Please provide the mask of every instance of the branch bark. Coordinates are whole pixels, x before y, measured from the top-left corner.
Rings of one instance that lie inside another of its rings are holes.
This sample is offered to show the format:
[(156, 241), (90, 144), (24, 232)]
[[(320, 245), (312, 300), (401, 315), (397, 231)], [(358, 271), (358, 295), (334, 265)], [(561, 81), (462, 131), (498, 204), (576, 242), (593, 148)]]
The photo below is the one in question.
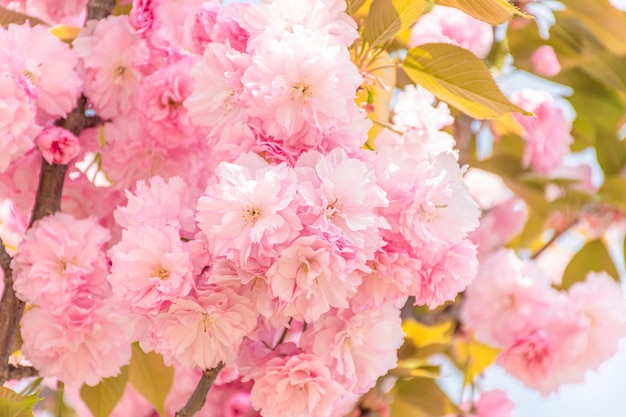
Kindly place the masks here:
[(216, 379), (220, 371), (224, 368), (225, 364), (220, 362), (216, 368), (204, 370), (200, 380), (197, 386), (185, 406), (175, 414), (175, 417), (191, 417), (194, 415), (204, 406), (208, 392)]
[(94, 19), (99, 20), (105, 18), (111, 14), (115, 6), (116, 0), (90, 0), (88, 6), (88, 10), (87, 19), (89, 20)]

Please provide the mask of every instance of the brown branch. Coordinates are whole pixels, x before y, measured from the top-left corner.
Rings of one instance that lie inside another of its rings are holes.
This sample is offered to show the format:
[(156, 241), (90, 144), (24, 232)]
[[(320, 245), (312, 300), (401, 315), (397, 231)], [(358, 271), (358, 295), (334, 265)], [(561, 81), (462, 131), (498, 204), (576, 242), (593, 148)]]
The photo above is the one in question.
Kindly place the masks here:
[(194, 391), (185, 406), (175, 414), (175, 417), (192, 417), (196, 413), (205, 405), (206, 397), (218, 374), (224, 368), (225, 364), (221, 361), (216, 368), (204, 370), (200, 380)]
[(12, 259), (6, 250), (4, 243), (0, 237), (0, 266), (2, 269), (4, 276), (4, 288), (12, 287), (12, 271), (10, 265)]
[(31, 377), (38, 376), (38, 370), (31, 366), (19, 366), (9, 365), (8, 374), (8, 380), (17, 380)]
[(94, 19), (98, 20), (103, 19), (110, 15), (115, 7), (116, 1), (114, 0), (90, 0), (88, 6), (88, 10), (87, 19), (89, 20)]

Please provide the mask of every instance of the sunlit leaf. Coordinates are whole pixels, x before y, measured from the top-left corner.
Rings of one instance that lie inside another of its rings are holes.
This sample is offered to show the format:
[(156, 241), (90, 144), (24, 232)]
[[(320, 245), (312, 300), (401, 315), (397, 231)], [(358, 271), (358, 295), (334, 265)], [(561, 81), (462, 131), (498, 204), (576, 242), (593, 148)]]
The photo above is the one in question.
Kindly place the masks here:
[[(519, 112), (527, 115), (531, 114), (510, 102), (501, 92), (493, 79), (487, 66), (471, 52), (458, 46), (440, 43), (423, 44), (409, 51), (402, 66), (412, 81), (422, 86), (433, 93), (436, 97), (452, 105), (472, 117), (478, 119), (495, 118), (510, 112)], [(424, 51), (431, 55), (425, 57)]]
[(406, 359), (398, 362), (397, 368), (390, 371), (389, 374), (395, 377), (404, 379), (418, 377), (430, 378), (434, 379), (440, 376), (440, 366), (429, 365), (427, 361), (423, 359), (416, 359)]
[(464, 375), (464, 384), (466, 385), (473, 381), (483, 373), (487, 367), (494, 363), (501, 350), (474, 340), (470, 340), (457, 340), (451, 351), (454, 357), (454, 361)]
[(124, 391), (128, 378), (128, 366), (123, 366), (118, 376), (104, 379), (96, 386), (83, 385), (80, 390), (80, 394), (81, 398), (94, 417), (108, 417), (119, 401)]
[(511, 18), (514, 13), (528, 18), (532, 17), (521, 12), (518, 8), (511, 4), (506, 0), (435, 0), (436, 4), (453, 7), (461, 10), (473, 17), (493, 25), (497, 25), (503, 23)]
[(377, 46), (386, 42), (391, 39), (398, 33), (414, 24), (426, 8), (426, 4), (425, 0), (374, 0), (365, 21), (364, 28), (364, 36), (368, 43), (373, 46)]
[(584, 245), (580, 251), (574, 256), (566, 268), (563, 277), (561, 284), (558, 288), (567, 289), (575, 283), (584, 281), (588, 273), (592, 271), (596, 272), (605, 271), (618, 281), (618, 273), (607, 248), (601, 239), (596, 239)]
[(395, 399), (390, 406), (389, 413), (390, 417), (430, 417), (414, 405), (407, 402), (401, 400)]
[(5, 417), (33, 417), (33, 413), (32, 410), (35, 404), (41, 400), (38, 396), (40, 392), (27, 396), (23, 396), (16, 393), (10, 389), (2, 386), (0, 386), (0, 416)]
[(626, 212), (626, 178), (619, 176), (613, 176), (606, 178), (599, 191), (599, 194), (603, 201)]
[(354, 14), (362, 7), (366, 0), (348, 0), (346, 4), (346, 13), (350, 15)]
[(141, 395), (152, 404), (162, 417), (165, 417), (164, 401), (173, 383), (174, 372), (174, 368), (165, 366), (162, 356), (154, 352), (144, 353), (139, 346), (137, 342), (132, 345), (132, 354), (131, 361), (128, 368), (128, 380), (137, 391)]
[(397, 381), (392, 391), (396, 401), (401, 401), (407, 405), (417, 408), (427, 416), (432, 417), (436, 417), (450, 415), (455, 415), (461, 411), (458, 408), (441, 389), (438, 385), (435, 380), (428, 378), (420, 378), (419, 377), (409, 380), (401, 380)]
[(606, 49), (615, 54), (620, 55), (626, 54), (626, 18), (624, 14), (613, 6), (608, 0), (562, 0), (566, 7), (562, 10), (557, 12), (557, 15), (571, 16), (586, 26)]
[(405, 320), (402, 325), (403, 330), (408, 338), (418, 347), (424, 347), (433, 344), (442, 344), (449, 343), (452, 339), (452, 335), (454, 324), (450, 321), (430, 326), (418, 322), (414, 320)]

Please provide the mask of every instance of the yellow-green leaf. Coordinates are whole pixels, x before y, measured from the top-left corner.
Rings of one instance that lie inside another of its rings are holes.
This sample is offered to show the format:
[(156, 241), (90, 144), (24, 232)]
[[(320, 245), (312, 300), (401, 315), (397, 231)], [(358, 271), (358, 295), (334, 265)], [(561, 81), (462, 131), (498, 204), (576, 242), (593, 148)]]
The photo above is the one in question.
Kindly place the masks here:
[(626, 54), (626, 15), (617, 9), (607, 0), (566, 0), (562, 2), (567, 6), (561, 11), (557, 12), (557, 15), (570, 16), (583, 23), (596, 38), (606, 49), (615, 54), (620, 55)]
[(416, 22), (427, 6), (425, 0), (374, 0), (365, 21), (364, 28), (364, 37), (371, 46), (377, 46), (386, 42), (391, 39), (399, 32), (409, 27)]
[(431, 417), (435, 417), (451, 415), (455, 415), (461, 411), (458, 408), (441, 389), (434, 379), (417, 377), (410, 380), (401, 380), (397, 381), (392, 391), (395, 401), (401, 401), (420, 410), (425, 415)]
[(402, 325), (403, 330), (408, 338), (418, 347), (424, 347), (433, 344), (442, 344), (449, 343), (452, 338), (453, 323), (450, 321), (430, 326), (425, 325), (414, 320), (405, 320)]
[(518, 8), (511, 4), (506, 0), (435, 0), (436, 5), (437, 4), (456, 8), (475, 18), (493, 25), (497, 25), (503, 23), (511, 18), (514, 13), (527, 18), (532, 18), (528, 15), (521, 12)]
[(32, 409), (37, 402), (41, 400), (38, 396), (40, 392), (27, 396), (23, 396), (16, 393), (10, 389), (2, 386), (0, 386), (0, 416), (5, 417), (33, 417)]
[(125, 366), (120, 369), (120, 374), (115, 377), (107, 378), (103, 379), (98, 385), (94, 386), (83, 385), (80, 390), (80, 394), (81, 398), (94, 417), (108, 417), (119, 401), (125, 389), (128, 378), (128, 367)]
[(574, 283), (584, 281), (588, 273), (592, 271), (596, 272), (605, 271), (615, 279), (618, 280), (618, 273), (609, 253), (607, 248), (601, 239), (596, 239), (584, 245), (582, 249), (574, 256), (566, 268), (559, 289), (569, 289)]
[(599, 191), (599, 195), (601, 196), (603, 201), (624, 211), (626, 211), (626, 178), (619, 176), (614, 176), (606, 178)]
[(144, 353), (139, 346), (137, 342), (132, 345), (132, 354), (131, 361), (129, 365), (128, 376), (129, 381), (137, 391), (141, 395), (152, 404), (161, 416), (165, 417), (164, 401), (172, 385), (174, 374), (174, 368), (165, 365), (162, 356), (154, 352)]
[(430, 417), (421, 410), (415, 406), (411, 404), (401, 400), (394, 400), (390, 406), (389, 412), (391, 417)]
[(354, 14), (365, 4), (366, 0), (348, 0), (346, 6), (346, 13), (350, 15)]
[(502, 93), (493, 79), (487, 66), (471, 52), (463, 48), (453, 45), (441, 43), (430, 43), (411, 49), (408, 53), (402, 66), (405, 71), (412, 81), (430, 91), (438, 98), (457, 108), (472, 117), (478, 119), (496, 118), (510, 112), (517, 112), (527, 115), (532, 114), (511, 103)]
[(0, 6), (0, 25), (6, 27), (10, 24), (13, 23), (20, 25), (28, 21), (29, 21), (32, 26), (45, 23), (42, 21), (34, 17), (21, 13), (16, 12), (5, 8)]
[(455, 343), (451, 351), (454, 356), (454, 362), (464, 374), (464, 385), (468, 384), (482, 374), (487, 367), (494, 363), (501, 349), (498, 349), (472, 339), (470, 340), (460, 340)]

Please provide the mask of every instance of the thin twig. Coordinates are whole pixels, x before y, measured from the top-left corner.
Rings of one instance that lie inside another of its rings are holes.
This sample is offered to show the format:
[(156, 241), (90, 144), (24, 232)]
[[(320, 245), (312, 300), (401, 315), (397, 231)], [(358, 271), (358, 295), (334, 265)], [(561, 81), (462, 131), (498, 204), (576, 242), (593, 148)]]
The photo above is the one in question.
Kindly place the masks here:
[(194, 415), (204, 406), (208, 392), (216, 379), (220, 371), (224, 368), (225, 364), (221, 361), (216, 368), (204, 370), (200, 380), (194, 391), (185, 406), (175, 414), (175, 417), (191, 417)]
[(89, 20), (94, 19), (99, 20), (105, 18), (111, 14), (115, 6), (116, 2), (115, 0), (90, 0), (88, 7), (88, 11), (87, 18)]

